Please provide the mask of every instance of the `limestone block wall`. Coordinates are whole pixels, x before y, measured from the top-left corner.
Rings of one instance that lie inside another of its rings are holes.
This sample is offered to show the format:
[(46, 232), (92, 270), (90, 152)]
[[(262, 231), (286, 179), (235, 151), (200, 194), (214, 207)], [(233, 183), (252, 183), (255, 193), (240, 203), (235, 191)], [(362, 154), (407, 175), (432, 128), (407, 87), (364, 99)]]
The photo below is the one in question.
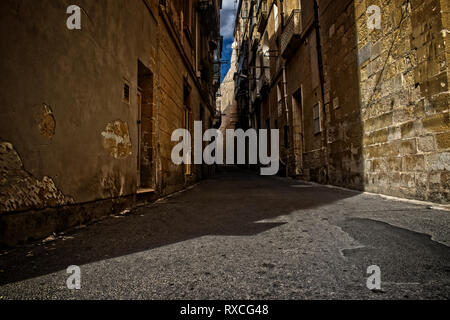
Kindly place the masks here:
[(327, 150), (328, 182), (334, 185), (344, 186), (360, 190), (364, 188), (363, 184), (362, 139), (362, 131), (360, 101), (359, 97), (356, 42), (357, 41), (354, 6), (353, 1), (327, 1), (319, 1), (319, 18), (321, 29), (321, 41), (323, 61), (324, 85), (324, 101), (326, 141)]
[[(449, 57), (447, 28), (449, 20), (448, 1), (431, 0), (417, 1), (378, 1), (360, 0), (355, 2), (355, 12), (357, 33), (358, 63), (361, 103), (361, 117), (363, 129), (363, 149), (365, 190), (402, 197), (448, 203), (450, 194), (449, 180), (450, 160), (450, 148), (448, 66)], [(378, 5), (381, 9), (381, 30), (368, 30), (366, 22), (369, 16), (366, 12), (369, 5)]]

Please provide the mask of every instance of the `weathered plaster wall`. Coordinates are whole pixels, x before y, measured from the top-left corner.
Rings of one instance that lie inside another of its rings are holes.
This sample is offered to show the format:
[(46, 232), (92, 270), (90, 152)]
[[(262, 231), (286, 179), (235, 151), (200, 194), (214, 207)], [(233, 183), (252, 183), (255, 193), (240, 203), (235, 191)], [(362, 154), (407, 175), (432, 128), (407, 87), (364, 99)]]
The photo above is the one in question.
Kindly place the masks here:
[[(2, 180), (2, 195), (11, 195), (18, 185), (10, 182), (20, 179), (24, 194), (38, 182), (46, 184), (38, 188), (56, 191), (47, 201), (23, 201), (24, 205), (9, 205), (0, 211), (5, 212), (65, 204), (70, 202), (79, 203), (135, 194), (137, 189), (138, 125), (138, 61), (151, 71), (153, 77), (152, 102), (144, 106), (152, 109), (149, 135), (152, 145), (152, 165), (155, 193), (162, 195), (179, 190), (189, 183), (198, 179), (204, 170), (199, 166), (193, 168), (193, 175), (185, 177), (184, 166), (175, 166), (170, 159), (173, 143), (170, 138), (173, 130), (184, 127), (184, 112), (183, 89), (186, 82), (192, 88), (190, 100), (192, 127), (194, 121), (200, 118), (201, 110), (207, 127), (212, 119), (212, 101), (201, 94), (202, 86), (196, 76), (194, 48), (191, 41), (187, 41), (182, 29), (182, 15), (170, 16), (180, 27), (176, 30), (163, 19), (157, 1), (129, 0), (80, 0), (75, 3), (82, 8), (81, 30), (68, 30), (66, 26), (68, 1), (42, 0), (0, 1), (2, 50), (0, 62), (1, 81), (0, 90), (0, 137), (12, 145), (21, 162), (15, 164), (14, 170), (8, 168), (7, 183)], [(129, 102), (124, 101), (124, 83), (129, 84)], [(204, 35), (199, 46), (205, 53), (208, 38)], [(24, 168), (30, 178), (22, 179), (25, 175), (18, 167)]]
[[(3, 43), (1, 66), (1, 100), (0, 136), (13, 144), (21, 158), (26, 169), (38, 179), (49, 176), (64, 194), (72, 196), (76, 202), (85, 202), (100, 199), (106, 196), (131, 194), (135, 191), (136, 179), (136, 143), (137, 139), (136, 124), (137, 117), (136, 94), (137, 63), (138, 59), (150, 66), (154, 66), (157, 39), (156, 24), (142, 1), (113, 1), (102, 0), (98, 1), (81, 0), (76, 3), (83, 8), (82, 29), (71, 31), (66, 28), (68, 2), (47, 0), (39, 1), (26, 0), (21, 1), (2, 1), (0, 5), (2, 14), (0, 32)], [(124, 78), (130, 83), (131, 104), (127, 104), (122, 101)], [(116, 121), (120, 121), (121, 133), (111, 127)], [(126, 143), (118, 143), (123, 138)]]

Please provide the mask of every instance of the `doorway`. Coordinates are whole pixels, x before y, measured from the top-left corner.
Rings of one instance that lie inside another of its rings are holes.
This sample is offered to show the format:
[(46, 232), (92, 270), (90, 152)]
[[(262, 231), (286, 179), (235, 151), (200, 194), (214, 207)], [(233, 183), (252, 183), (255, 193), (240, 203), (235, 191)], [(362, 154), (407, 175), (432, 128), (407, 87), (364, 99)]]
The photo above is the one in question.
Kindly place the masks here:
[(293, 120), (293, 136), (295, 164), (295, 175), (301, 175), (303, 171), (304, 133), (303, 135), (303, 113), (302, 92), (301, 87), (297, 92), (293, 94), (292, 98)]
[[(188, 132), (192, 134), (192, 121), (191, 98), (190, 94), (192, 89), (188, 82), (186, 78), (184, 80), (183, 92), (183, 96), (184, 112), (185, 113), (184, 120), (184, 127)], [(185, 169), (185, 176), (192, 176), (192, 158), (191, 151), (188, 151), (184, 160), (185, 166), (184, 171)], [(185, 136), (184, 141), (190, 138)]]
[(151, 191), (154, 187), (154, 179), (153, 138), (154, 121), (153, 116), (153, 73), (144, 64), (139, 61), (138, 64), (138, 90), (137, 94), (138, 114), (138, 119), (137, 123), (138, 130), (138, 134), (137, 179), (137, 186), (140, 191), (144, 190)]

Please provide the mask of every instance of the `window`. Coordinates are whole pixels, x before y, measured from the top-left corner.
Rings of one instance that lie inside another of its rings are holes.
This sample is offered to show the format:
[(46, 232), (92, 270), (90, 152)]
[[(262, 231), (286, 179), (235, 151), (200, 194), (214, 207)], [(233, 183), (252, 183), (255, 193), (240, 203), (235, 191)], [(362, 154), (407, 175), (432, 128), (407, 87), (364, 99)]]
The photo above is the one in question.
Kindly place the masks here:
[(130, 103), (130, 85), (128, 83), (124, 83), (123, 88), (123, 101), (127, 103)]
[(321, 119), (320, 102), (313, 107), (313, 112), (314, 130), (314, 134), (317, 134), (321, 132), (322, 130), (321, 123)]

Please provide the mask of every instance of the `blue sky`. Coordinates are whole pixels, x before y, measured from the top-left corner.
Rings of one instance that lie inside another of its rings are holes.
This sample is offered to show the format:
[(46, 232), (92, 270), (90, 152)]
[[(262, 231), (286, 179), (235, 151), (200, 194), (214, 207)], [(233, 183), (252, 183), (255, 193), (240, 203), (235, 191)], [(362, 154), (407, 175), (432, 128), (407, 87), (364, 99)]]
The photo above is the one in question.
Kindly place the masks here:
[[(222, 56), (222, 60), (230, 61), (232, 52), (231, 46), (233, 42), (234, 21), (235, 17), (234, 18), (235, 13), (234, 11), (235, 3), (234, 5), (235, 0), (223, 0), (222, 8), (221, 13), (221, 34), (224, 38)], [(229, 69), (230, 65), (228, 64), (222, 64), (221, 75), (221, 81), (222, 81)]]

